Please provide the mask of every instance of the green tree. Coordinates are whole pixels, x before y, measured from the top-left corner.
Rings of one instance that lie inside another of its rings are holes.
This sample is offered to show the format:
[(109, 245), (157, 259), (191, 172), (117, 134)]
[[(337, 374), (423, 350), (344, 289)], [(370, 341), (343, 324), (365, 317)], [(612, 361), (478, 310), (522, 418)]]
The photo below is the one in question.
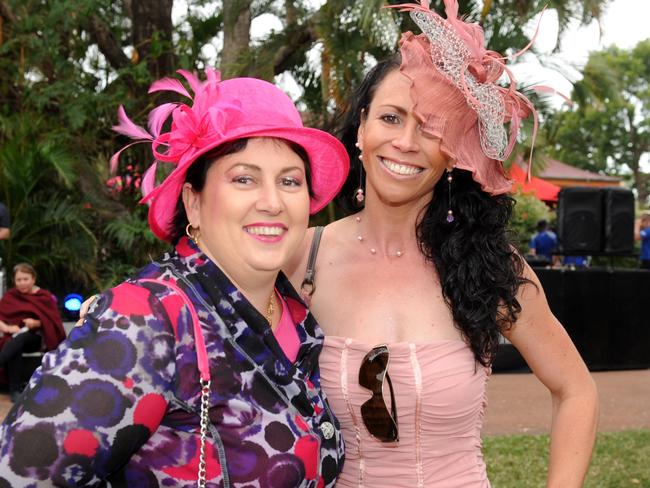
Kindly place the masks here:
[[(137, 206), (137, 193), (127, 190), (111, 191), (106, 187), (108, 157), (121, 142), (110, 130), (119, 104), (124, 104), (131, 113), (141, 113), (148, 108), (143, 94), (151, 81), (176, 69), (176, 56), (172, 48), (171, 1), (125, 2), (117, 6), (112, 2), (91, 0), (42, 2), (29, 1), (0, 1), (0, 173), (1, 198), (9, 205), (12, 213), (12, 237), (6, 247), (8, 266), (19, 260), (31, 261), (38, 269), (43, 284), (54, 291), (95, 290), (113, 282), (146, 261), (161, 248), (146, 227), (145, 209)], [(135, 150), (126, 161), (142, 167), (150, 162), (144, 150)]]
[(0, 139), (0, 199), (11, 208), (12, 216), (11, 238), (7, 242), (5, 253), (9, 267), (17, 262), (28, 261), (38, 269), (40, 283), (55, 292), (76, 291), (77, 286), (92, 285), (97, 286), (96, 253), (96, 239), (89, 226), (90, 217), (80, 200), (80, 193), (73, 191), (78, 181), (72, 154), (62, 143), (66, 135), (42, 132), (43, 119), (34, 114), (20, 114), (13, 117), (0, 119), (3, 135)]
[[(250, 75), (272, 80), (280, 74), (292, 74), (302, 89), (301, 98), (309, 123), (329, 130), (336, 124), (336, 115), (371, 63), (394, 52), (400, 31), (411, 27), (408, 16), (381, 7), (382, 1), (327, 0), (318, 7), (305, 0), (270, 1), (266, 0), (188, 0), (174, 4), (173, 0), (47, 0), (0, 0), (0, 139), (3, 162), (0, 198), (8, 199), (15, 225), (36, 225), (37, 218), (50, 218), (50, 242), (25, 230), (13, 231), (11, 259), (27, 259), (50, 269), (52, 289), (73, 282), (75, 287), (108, 285), (158, 253), (161, 247), (145, 225), (146, 208), (138, 206), (137, 176), (151, 163), (151, 154), (143, 147), (135, 147), (125, 153), (118, 173), (122, 186), (106, 187), (108, 159), (116, 148), (127, 142), (109, 131), (120, 103), (138, 123), (152, 107), (152, 100), (144, 95), (151, 82), (180, 68), (195, 70), (216, 62), (226, 76)], [(460, 13), (484, 24), (490, 48), (501, 51), (529, 43), (523, 26), (543, 8), (543, 2), (461, 0)], [(585, 22), (600, 15), (600, 8), (610, 0), (554, 0), (550, 6), (558, 10), (562, 27), (573, 16)], [(282, 26), (261, 39), (253, 39), (250, 26), (265, 13), (279, 18)], [(22, 188), (13, 188), (25, 175), (15, 155), (30, 161), (40, 184)], [(442, 12), (441, 0), (433, 5)], [(68, 205), (65, 213), (61, 208), (60, 201)]]
[(551, 150), (553, 155), (574, 165), (593, 171), (606, 172), (628, 177), (638, 193), (639, 201), (647, 203), (650, 190), (650, 174), (643, 170), (641, 163), (650, 152), (650, 39), (641, 42), (631, 50), (623, 50), (616, 47), (610, 47), (602, 51), (592, 53), (583, 71), (583, 79), (575, 84), (572, 96), (575, 103), (573, 109), (556, 114), (547, 126), (547, 135), (552, 144)]
[(550, 221), (553, 214), (546, 205), (531, 193), (525, 193), (519, 190), (513, 194), (516, 204), (509, 225), (509, 229), (513, 236), (520, 252), (524, 254), (528, 252), (528, 245), (532, 235), (536, 232), (536, 226), (539, 220), (544, 219)]

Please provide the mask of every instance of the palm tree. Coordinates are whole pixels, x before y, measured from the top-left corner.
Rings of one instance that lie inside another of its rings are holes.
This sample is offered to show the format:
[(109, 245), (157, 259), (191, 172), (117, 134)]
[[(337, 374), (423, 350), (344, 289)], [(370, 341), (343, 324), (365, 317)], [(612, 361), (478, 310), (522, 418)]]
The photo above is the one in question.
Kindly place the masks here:
[(11, 236), (5, 247), (6, 262), (9, 267), (20, 261), (26, 261), (34, 265), (39, 274), (39, 282), (54, 292), (72, 291), (86, 285), (98, 284), (95, 265), (96, 240), (88, 225), (89, 216), (74, 191), (78, 176), (75, 160), (66, 148), (66, 136), (62, 133), (42, 131), (44, 121), (34, 114), (24, 113), (0, 119), (1, 132), (0, 147), (0, 198), (9, 208), (12, 214)]

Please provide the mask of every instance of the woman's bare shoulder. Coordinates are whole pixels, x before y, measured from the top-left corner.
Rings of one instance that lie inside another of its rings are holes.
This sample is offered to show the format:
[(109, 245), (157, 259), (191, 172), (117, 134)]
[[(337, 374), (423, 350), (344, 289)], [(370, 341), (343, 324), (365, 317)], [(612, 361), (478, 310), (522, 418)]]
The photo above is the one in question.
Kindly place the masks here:
[[(315, 232), (315, 227), (310, 227), (306, 233), (301, 246), (287, 265), (283, 270), (290, 280), (295, 288), (299, 289), (305, 275), (308, 260)], [(318, 256), (325, 254), (336, 253), (340, 248), (339, 244), (345, 240), (344, 236), (352, 231), (350, 228), (350, 222), (352, 217), (347, 217), (328, 224), (324, 226), (318, 251)]]

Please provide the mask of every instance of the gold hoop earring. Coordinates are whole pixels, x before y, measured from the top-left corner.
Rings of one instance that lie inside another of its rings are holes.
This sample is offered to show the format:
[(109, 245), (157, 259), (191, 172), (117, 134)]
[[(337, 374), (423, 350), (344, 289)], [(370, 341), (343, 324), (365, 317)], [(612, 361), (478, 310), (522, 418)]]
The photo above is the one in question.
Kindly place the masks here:
[(198, 237), (199, 236), (195, 236), (193, 231), (199, 229), (194, 229), (191, 223), (188, 223), (185, 229), (186, 236), (193, 242), (197, 245)]

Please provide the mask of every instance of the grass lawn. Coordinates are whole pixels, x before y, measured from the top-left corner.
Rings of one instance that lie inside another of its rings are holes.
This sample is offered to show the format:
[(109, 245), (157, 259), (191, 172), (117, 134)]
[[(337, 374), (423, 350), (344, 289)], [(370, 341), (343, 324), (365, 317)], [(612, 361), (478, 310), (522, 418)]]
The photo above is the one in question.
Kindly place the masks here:
[[(586, 488), (650, 488), (650, 430), (636, 430), (616, 433), (599, 433), (588, 474), (584, 486)], [(484, 437), (484, 451), (488, 472), (493, 488), (544, 488), (549, 437), (544, 435), (533, 436), (523, 435), (522, 436)]]

